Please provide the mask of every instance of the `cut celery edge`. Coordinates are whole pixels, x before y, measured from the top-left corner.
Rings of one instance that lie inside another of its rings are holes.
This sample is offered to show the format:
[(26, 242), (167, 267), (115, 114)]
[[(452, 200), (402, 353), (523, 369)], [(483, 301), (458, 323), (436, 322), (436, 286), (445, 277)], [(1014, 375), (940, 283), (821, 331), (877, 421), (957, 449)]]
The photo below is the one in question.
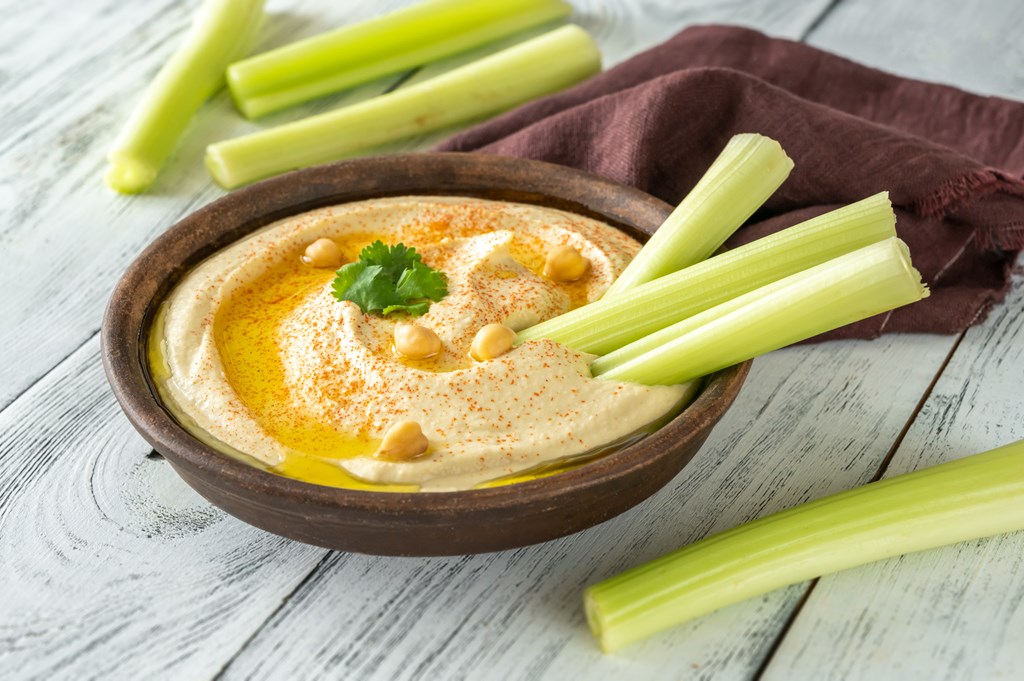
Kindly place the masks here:
[(667, 628), (734, 603), (819, 576), (898, 555), (1024, 529), (1024, 440), (983, 453), (866, 485), (754, 521), (710, 537), (588, 588), (583, 596), (589, 626), (606, 653)]
[(592, 38), (576, 25), (565, 26), (419, 84), (314, 117), (254, 134), (213, 144), (207, 148), (206, 163), (213, 177), (222, 187), (231, 188), (289, 170), (350, 157), (380, 145), (413, 135), (495, 114), (537, 97), (568, 87), (600, 71), (600, 55)]
[(696, 185), (670, 215), (607, 291), (605, 297), (610, 298), (628, 291), (642, 284), (704, 260), (720, 247), (768, 198), (785, 181), (794, 165), (777, 141), (757, 134), (747, 133), (734, 136)]
[(121, 193), (137, 193), (146, 190), (155, 180), (163, 164), (176, 147), (179, 139), (200, 106), (223, 85), (225, 66), (249, 50), (255, 42), (263, 19), (263, 0), (204, 0), (182, 44), (161, 69), (147, 88), (108, 154), (110, 164), (104, 179), (110, 188)]
[(764, 285), (873, 243), (895, 236), (895, 218), (886, 193), (880, 193), (812, 219), (642, 285), (615, 297), (606, 297), (524, 330), (518, 334), (518, 342), (547, 338), (584, 352), (606, 354), (681, 320)]
[(569, 15), (571, 7), (560, 0), (430, 0), (355, 25), (347, 26), (236, 62), (227, 68), (227, 82), (237, 108), (248, 118), (257, 117), (378, 78), (404, 71)]
[(894, 237), (865, 247), (767, 285), (707, 310), (595, 360), (591, 366), (592, 375), (604, 379), (654, 385), (669, 385), (685, 382), (810, 337), (922, 299), (928, 295), (928, 290), (911, 264), (908, 250), (903, 242)]

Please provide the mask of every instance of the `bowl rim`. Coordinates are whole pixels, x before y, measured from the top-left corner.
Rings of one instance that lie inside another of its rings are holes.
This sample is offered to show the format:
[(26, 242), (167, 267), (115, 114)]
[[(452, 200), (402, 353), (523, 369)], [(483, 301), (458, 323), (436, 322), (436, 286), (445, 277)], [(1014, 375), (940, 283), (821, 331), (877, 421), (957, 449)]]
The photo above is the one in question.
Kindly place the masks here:
[[(101, 340), (104, 369), (115, 396), (130, 421), (151, 446), (173, 463), (218, 477), (265, 500), (267, 507), (286, 512), (271, 503), (277, 499), (297, 500), (318, 507), (401, 515), (418, 512), (453, 514), (470, 506), (492, 510), (512, 509), (549, 502), (554, 498), (616, 483), (652, 464), (650, 449), (657, 448), (654, 457), (671, 456), (672, 440), (700, 431), (718, 421), (737, 396), (750, 367), (751, 360), (708, 375), (696, 399), (667, 424), (633, 444), (574, 469), (543, 478), (496, 487), (445, 492), (402, 492), (355, 490), (305, 482), (266, 471), (206, 445), (170, 415), (151, 385), (145, 351), (155, 310), (182, 276), (206, 257), (266, 224), (319, 207), (378, 197), (409, 195), (482, 197), (490, 190), (521, 193), (520, 202), (554, 207), (602, 220), (634, 236), (649, 236), (648, 232), (613, 210), (604, 215), (583, 205), (582, 201), (607, 195), (627, 197), (659, 223), (673, 210), (670, 205), (638, 189), (573, 168), (527, 159), (455, 152), (416, 152), (362, 158), (299, 170), (235, 190), (186, 215), (162, 233), (128, 266), (113, 290), (103, 318)], [(438, 175), (436, 190), (374, 192), (375, 173), (406, 173), (410, 167), (428, 167)], [(192, 247), (185, 262), (177, 263), (165, 255), (180, 250), (181, 243), (197, 239), (224, 214), (243, 217), (242, 224), (215, 231), (220, 241)], [(555, 180), (568, 180), (581, 190), (574, 196), (546, 194), (544, 189)], [(339, 186), (340, 180), (354, 176), (370, 177), (363, 187)], [(453, 170), (470, 173), (481, 186), (459, 189), (464, 183)], [(319, 197), (288, 202), (297, 185)], [(509, 172), (525, 183), (523, 187), (498, 187)], [(159, 293), (141, 303), (139, 293), (153, 287), (155, 281)], [(269, 211), (248, 210), (269, 203), (278, 209)], [(145, 308), (139, 318), (124, 310)], [(347, 197), (365, 193), (364, 199)]]

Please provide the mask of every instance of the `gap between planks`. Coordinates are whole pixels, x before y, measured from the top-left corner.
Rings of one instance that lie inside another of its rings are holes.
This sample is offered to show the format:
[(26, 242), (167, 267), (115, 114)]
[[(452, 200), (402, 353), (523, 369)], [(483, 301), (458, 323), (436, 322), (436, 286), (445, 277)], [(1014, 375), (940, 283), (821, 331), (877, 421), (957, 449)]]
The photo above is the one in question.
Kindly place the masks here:
[[(955, 352), (963, 337), (962, 333), (939, 368), (911, 416), (904, 427), (898, 435), (895, 443), (883, 461), (878, 471), (873, 479), (878, 479), (884, 472), (901, 441), (914, 421), (919, 411)], [(317, 573), (333, 553), (327, 551), (323, 558), (313, 567), (296, 587), (284, 597), (273, 613), (267, 618), (267, 622), (271, 621), (276, 613)], [(817, 581), (816, 579), (806, 591), (774, 644), (769, 651), (761, 671), (774, 654), (779, 642), (785, 637), (790, 625), (797, 617)], [(801, 38), (806, 39), (830, 12), (839, 4), (839, 0), (834, 1), (818, 16)], [(221, 677), (224, 671), (245, 648), (249, 641), (245, 645), (241, 646), (216, 675), (217, 678)], [(19, 395), (24, 394), (56, 368), (56, 366), (34, 382)], [(389, 91), (406, 81), (415, 74), (410, 72), (392, 87)], [(95, 336), (97, 332), (92, 332), (82, 346), (91, 341)], [(58, 367), (67, 360), (67, 356), (58, 362)], [(249, 640), (256, 636), (262, 628), (255, 631)]]
[(102, 329), (97, 329), (89, 333), (88, 337), (81, 343), (61, 358), (49, 369), (39, 376), (15, 395), (7, 405), (0, 406), (0, 417), (8, 409), (21, 399), (51, 374), (59, 368), (86, 345), (94, 340)]
[(800, 36), (798, 42), (804, 43), (822, 24), (831, 13), (832, 13), (843, 0), (830, 0), (830, 2), (808, 26)]
[[(288, 604), (292, 598), (296, 594), (311, 581), (324, 564), (332, 558), (336, 552), (326, 548), (322, 557), (303, 577), (292, 590), (286, 593), (274, 610), (269, 613), (260, 626), (255, 628), (245, 640), (224, 663), (211, 678), (211, 681), (218, 681), (223, 678), (226, 671), (249, 645), (263, 630), (266, 623), (274, 619)], [(403, 83), (413, 72), (402, 79)]]
[[(0, 415), (17, 403), (36, 386), (43, 382), (52, 374), (60, 369), (67, 361), (84, 347), (95, 340), (101, 331), (101, 327), (89, 332), (88, 337), (22, 390), (6, 405), (0, 408)], [(303, 577), (292, 590), (285, 595), (277, 606), (266, 618), (265, 622), (271, 621), (276, 614), (287, 605), (291, 598), (303, 588), (318, 572), (325, 562), (329, 560), (335, 552), (326, 549), (321, 558)], [(249, 637), (231, 656), (213, 676), (214, 679), (222, 678), (225, 671), (248, 645), (262, 630), (262, 626), (254, 630)], [(386, 94), (394, 91), (401, 87), (419, 72), (420, 67), (407, 71), (381, 93)], [(145, 457), (153, 459), (163, 459), (162, 455), (155, 450), (151, 450)]]
[[(967, 333), (966, 329), (960, 332), (902, 428), (868, 484), (881, 480), (902, 443), (958, 349)], [(771, 644), (765, 656), (754, 675), (754, 680), (761, 679), (793, 626), (820, 580), (820, 577), (815, 577), (810, 582), (781, 629)], [(975, 318), (983, 309), (979, 308)], [(838, 0), (832, 6), (838, 5)]]
[[(929, 398), (942, 375), (959, 348), (967, 332), (966, 330), (961, 331), (925, 390), (873, 476), (869, 482), (876, 482), (881, 479), (917, 417)], [(808, 601), (811, 594), (820, 581), (820, 576), (811, 580), (809, 584), (770, 646), (765, 656), (754, 675), (754, 679), (761, 679)], [(801, 35), (799, 41), (803, 43), (815, 32), (840, 4), (843, 0), (831, 0), (828, 6), (818, 15)], [(975, 316), (981, 312), (980, 308)]]
[[(15, 395), (8, 404), (0, 407), (0, 415), (53, 372), (59, 368), (63, 363), (91, 341), (101, 332), (101, 328), (97, 328), (89, 334), (85, 340), (60, 359), (48, 370), (43, 373)], [(398, 89), (422, 69), (418, 67), (405, 73), (383, 91), (382, 94), (390, 93)], [(190, 203), (189, 209), (185, 209), (187, 214), (192, 207)]]
[[(959, 333), (955, 341), (927, 386), (869, 482), (876, 482), (883, 476), (899, 447), (960, 345), (966, 333), (965, 329)], [(222, 679), (225, 673), (250, 644), (288, 603), (321, 569), (330, 559), (334, 552), (329, 550), (321, 559), (281, 601), (277, 607), (224, 664), (212, 679)], [(793, 624), (798, 618), (820, 578), (813, 578), (769, 647), (767, 652), (754, 674), (753, 679), (761, 679)], [(832, 0), (813, 20), (799, 37), (798, 42), (806, 42), (843, 0)], [(414, 77), (420, 69), (416, 69), (405, 74), (385, 92), (393, 92)]]
[[(234, 652), (224, 663), (218, 671), (211, 677), (212, 681), (216, 681), (223, 678), (226, 671), (235, 661), (241, 653), (247, 649), (249, 645), (262, 631), (267, 622), (272, 621), (282, 609), (286, 607), (292, 598), (303, 589), (332, 557), (337, 552), (330, 550), (326, 550), (321, 558), (303, 577), (292, 590), (285, 595), (271, 613), (265, 618), (263, 623), (252, 631), (250, 635)], [(417, 67), (405, 73), (381, 94), (391, 93), (403, 86), (420, 71), (422, 67)], [(147, 457), (154, 455), (162, 457), (159, 453), (154, 450)]]

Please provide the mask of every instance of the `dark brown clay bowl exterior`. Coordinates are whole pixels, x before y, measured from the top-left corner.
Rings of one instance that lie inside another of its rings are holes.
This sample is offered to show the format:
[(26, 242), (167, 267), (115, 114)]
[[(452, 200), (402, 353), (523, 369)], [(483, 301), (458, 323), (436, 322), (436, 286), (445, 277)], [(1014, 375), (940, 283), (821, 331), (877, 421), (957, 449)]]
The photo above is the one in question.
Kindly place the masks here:
[(460, 195), (549, 206), (597, 218), (645, 240), (670, 212), (671, 206), (640, 191), (572, 169), (534, 161), (469, 154), (420, 153), (362, 159), (298, 171), (233, 192), (181, 220), (144, 251), (120, 278), (106, 311), (102, 331), (104, 367), (114, 393), (132, 424), (192, 487), (211, 502), (252, 525), (297, 540), (334, 549), (375, 554), (412, 556), (447, 555), (495, 551), (537, 543), (585, 529), (626, 511), (665, 485), (690, 461), (735, 398), (750, 367), (748, 362), (711, 375), (697, 400), (666, 426), (635, 444), (579, 468), (550, 477), (502, 487), (447, 493), (398, 493), (357, 491), (315, 485), (271, 474), (209, 448), (191, 435), (166, 412), (150, 381), (146, 358), (146, 334), (157, 306), (187, 271), (211, 254), (274, 220), (324, 206), (379, 197), (407, 195)]

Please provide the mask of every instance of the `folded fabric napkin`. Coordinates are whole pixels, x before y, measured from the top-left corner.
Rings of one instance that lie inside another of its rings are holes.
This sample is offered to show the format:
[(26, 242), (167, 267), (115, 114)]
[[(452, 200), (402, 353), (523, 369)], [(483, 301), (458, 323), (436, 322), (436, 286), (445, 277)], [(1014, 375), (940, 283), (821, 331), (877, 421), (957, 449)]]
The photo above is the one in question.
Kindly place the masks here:
[(533, 102), (442, 142), (438, 150), (469, 151), (533, 158), (579, 168), (640, 188), (670, 203), (678, 204), (734, 133), (757, 132), (778, 140), (796, 163), (792, 175), (762, 209), (726, 245), (734, 246), (885, 189), (889, 191), (898, 216), (897, 232), (909, 245), (915, 265), (933, 290), (930, 299), (816, 338), (873, 338), (884, 332), (954, 333), (979, 320), (1006, 294), (1015, 257), (1024, 242), (1024, 103), (974, 95), (951, 87), (896, 77), (805, 45), (736, 27), (706, 26), (686, 29), (672, 39), (568, 91)]

